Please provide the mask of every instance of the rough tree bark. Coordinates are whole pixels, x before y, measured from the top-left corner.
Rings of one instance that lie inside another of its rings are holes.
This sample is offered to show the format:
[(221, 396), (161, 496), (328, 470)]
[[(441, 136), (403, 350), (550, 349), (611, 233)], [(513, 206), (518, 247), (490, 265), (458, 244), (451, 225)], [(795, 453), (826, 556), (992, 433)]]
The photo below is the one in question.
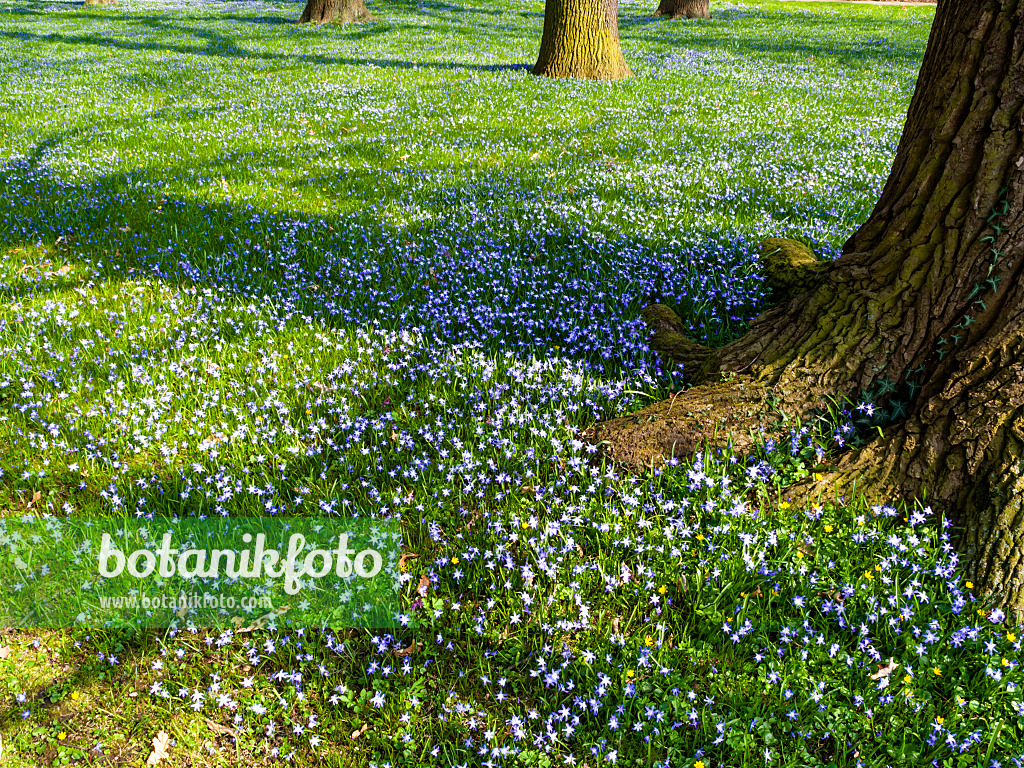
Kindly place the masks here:
[(538, 60), (532, 74), (559, 78), (620, 79), (631, 77), (632, 73), (621, 52), (618, 33), (618, 0), (546, 0), (544, 26)]
[(1024, 0), (939, 0), (924, 60), (890, 176), (870, 217), (846, 243), (841, 257), (820, 269), (810, 290), (761, 314), (742, 339), (719, 349), (707, 349), (683, 338), (673, 312), (657, 304), (645, 313), (656, 334), (651, 345), (683, 364), (696, 380), (716, 380), (723, 371), (737, 373), (729, 385), (697, 386), (646, 411), (659, 419), (650, 423), (634, 416), (596, 426), (595, 440), (608, 439), (612, 456), (643, 464), (708, 437), (699, 427), (721, 417), (726, 426), (767, 424), (771, 403), (790, 413), (806, 413), (829, 395), (859, 399), (864, 391), (891, 396), (894, 421), (876, 441), (845, 455), (821, 482), (803, 488), (807, 495), (864, 492), (880, 501), (922, 498), (936, 511), (950, 516), (961, 532), (956, 542), (969, 579), (1017, 619), (1024, 620), (1024, 279)]
[(333, 21), (342, 24), (353, 22), (364, 22), (373, 21), (374, 19), (362, 0), (308, 0), (298, 23), (314, 22), (322, 24)]
[(684, 18), (702, 18), (707, 19), (711, 18), (709, 4), (709, 0), (660, 0), (659, 8), (655, 11), (655, 16), (668, 16), (673, 19)]

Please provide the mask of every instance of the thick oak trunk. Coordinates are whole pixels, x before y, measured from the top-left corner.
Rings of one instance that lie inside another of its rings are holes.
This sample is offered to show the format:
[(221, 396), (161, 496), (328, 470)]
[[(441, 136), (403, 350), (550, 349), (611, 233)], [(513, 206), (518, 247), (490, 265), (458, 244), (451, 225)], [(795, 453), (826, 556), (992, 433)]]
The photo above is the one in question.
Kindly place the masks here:
[(618, 0), (546, 0), (544, 26), (539, 55), (533, 74), (560, 78), (621, 79), (633, 76), (620, 50), (618, 31)]
[(711, 18), (709, 4), (709, 0), (660, 0), (659, 8), (655, 11), (655, 16), (667, 16), (673, 19), (684, 18), (702, 18), (707, 19)]
[[(767, 397), (790, 412), (805, 413), (831, 395), (861, 399), (868, 393), (894, 417), (884, 437), (842, 458), (838, 467), (807, 493), (867, 493), (880, 501), (922, 498), (937, 512), (953, 518), (969, 579), (1019, 619), (1024, 619), (1024, 279), (1024, 32), (1022, 0), (939, 0), (928, 46), (890, 177), (871, 216), (844, 246), (843, 255), (816, 276), (813, 288), (757, 317), (746, 337), (718, 350), (706, 350), (662, 327), (656, 338), (673, 342), (661, 350), (705, 378), (726, 371), (738, 372), (754, 424)], [(685, 444), (686, 425), (669, 422), (636, 458), (642, 463), (671, 442)], [(702, 386), (687, 391), (685, 409), (698, 413)], [(612, 439), (612, 453), (629, 451)], [(705, 400), (722, 399), (714, 387)], [(654, 311), (663, 326), (672, 322)], [(597, 431), (607, 440), (609, 425)]]
[(308, 0), (298, 23), (316, 22), (321, 24), (334, 21), (341, 24), (353, 22), (364, 22), (373, 21), (374, 19), (362, 0)]

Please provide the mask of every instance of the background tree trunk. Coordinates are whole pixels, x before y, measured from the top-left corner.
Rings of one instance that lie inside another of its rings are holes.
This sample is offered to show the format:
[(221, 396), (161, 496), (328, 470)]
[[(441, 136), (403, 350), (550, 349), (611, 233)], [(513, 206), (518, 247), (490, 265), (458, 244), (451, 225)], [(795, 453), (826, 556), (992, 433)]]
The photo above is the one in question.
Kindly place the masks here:
[(668, 16), (673, 19), (684, 18), (702, 18), (707, 19), (711, 18), (709, 6), (709, 0), (660, 0), (659, 8), (655, 11), (655, 16)]
[(631, 77), (632, 73), (621, 52), (618, 34), (618, 0), (546, 0), (544, 25), (539, 57), (532, 74), (563, 78), (620, 79)]
[[(953, 519), (968, 578), (1020, 620), (1024, 619), (1024, 197), (1024, 13), (1020, 0), (939, 0), (928, 46), (891, 173), (875, 209), (811, 290), (760, 315), (743, 338), (716, 351), (681, 344), (679, 356), (709, 377), (721, 371), (737, 371), (750, 403), (760, 391), (787, 412), (805, 414), (831, 396), (881, 400), (893, 419), (884, 436), (846, 456), (818, 483), (796, 489), (810, 498), (863, 492), (881, 503), (922, 497), (935, 511)], [(686, 392), (686, 409), (697, 413), (702, 387)], [(660, 424), (661, 433), (672, 432), (672, 424)]]
[(362, 0), (308, 0), (298, 23), (316, 22), (321, 24), (333, 21), (343, 24), (351, 22), (364, 22), (373, 21), (374, 19)]

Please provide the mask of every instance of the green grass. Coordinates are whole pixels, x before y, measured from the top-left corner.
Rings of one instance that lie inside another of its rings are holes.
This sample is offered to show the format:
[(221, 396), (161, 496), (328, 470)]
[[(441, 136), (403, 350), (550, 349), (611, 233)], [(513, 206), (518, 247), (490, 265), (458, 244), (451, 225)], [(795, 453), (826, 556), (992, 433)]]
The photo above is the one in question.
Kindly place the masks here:
[[(638, 310), (654, 297), (677, 305), (695, 337), (718, 343), (740, 334), (765, 301), (755, 257), (759, 237), (797, 237), (830, 259), (874, 206), (894, 154), (934, 9), (789, 2), (714, 3), (712, 22), (652, 20), (652, 3), (622, 3), (621, 45), (637, 78), (618, 83), (548, 81), (529, 76), (542, 29), (542, 2), (395, 2), (370, 4), (378, 24), (298, 28), (296, 3), (74, 5), (0, 2), (0, 502), (4, 514), (400, 514), (408, 553), (403, 627), (390, 633), (262, 631), (225, 636), (205, 631), (37, 630), (8, 634), (9, 657), (0, 660), (4, 765), (141, 765), (159, 729), (171, 734), (171, 765), (383, 765), (580, 765), (765, 766), (777, 766), (1010, 765), (1024, 737), (1017, 638), (976, 600), (950, 560), (935, 519), (847, 500), (804, 511), (787, 506), (784, 487), (831, 458), (833, 432), (853, 427), (852, 413), (746, 458), (710, 453), (637, 478), (603, 465), (577, 436), (596, 420), (625, 413), (679, 386), (650, 354)], [(901, 667), (882, 691), (869, 675), (891, 656)]]

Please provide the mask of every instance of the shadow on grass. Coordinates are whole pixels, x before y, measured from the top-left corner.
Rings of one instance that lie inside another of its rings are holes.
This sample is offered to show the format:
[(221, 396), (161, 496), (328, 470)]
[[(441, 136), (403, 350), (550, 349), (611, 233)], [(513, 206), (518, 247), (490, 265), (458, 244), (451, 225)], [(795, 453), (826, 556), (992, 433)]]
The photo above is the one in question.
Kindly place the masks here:
[[(913, 18), (873, 18), (841, 16), (829, 19), (828, 30), (830, 37), (850, 39), (854, 41), (841, 43), (812, 40), (803, 41), (797, 38), (775, 39), (768, 36), (732, 35), (716, 35), (717, 31), (726, 29), (729, 20), (722, 19), (677, 21), (651, 15), (620, 17), (619, 26), (624, 48), (628, 49), (629, 41), (638, 41), (662, 48), (668, 42), (661, 33), (666, 29), (679, 29), (678, 46), (683, 49), (708, 51), (721, 50), (740, 55), (745, 51), (775, 55), (797, 55), (857, 62), (866, 66), (896, 63), (918, 67), (924, 55), (926, 36), (922, 36), (919, 44), (904, 44), (895, 49), (887, 48), (865, 33), (866, 26), (886, 37), (895, 30), (920, 31), (919, 19)], [(788, 27), (806, 28), (811, 34), (824, 28), (821, 17), (780, 10), (757, 9), (750, 14), (779, 28)], [(659, 35), (643, 34), (657, 28)]]
[[(226, 59), (242, 59), (289, 63), (298, 62), (330, 66), (369, 66), (407, 70), (418, 69), (492, 71), (506, 71), (529, 70), (532, 65), (526, 63), (482, 64), (436, 61), (416, 62), (399, 59), (389, 59), (366, 57), (336, 57), (320, 55), (287, 55), (248, 50), (240, 47), (229, 36), (213, 31), (198, 32), (194, 29), (187, 30), (206, 40), (207, 46), (172, 45), (159, 43), (136, 42), (97, 35), (66, 35), (58, 33), (45, 34), (11, 31), (0, 31), (0, 36), (25, 42), (58, 43), (69, 45), (90, 45), (129, 51), (171, 52), (189, 55), (210, 56)], [(378, 33), (368, 30), (359, 33), (363, 38)]]

